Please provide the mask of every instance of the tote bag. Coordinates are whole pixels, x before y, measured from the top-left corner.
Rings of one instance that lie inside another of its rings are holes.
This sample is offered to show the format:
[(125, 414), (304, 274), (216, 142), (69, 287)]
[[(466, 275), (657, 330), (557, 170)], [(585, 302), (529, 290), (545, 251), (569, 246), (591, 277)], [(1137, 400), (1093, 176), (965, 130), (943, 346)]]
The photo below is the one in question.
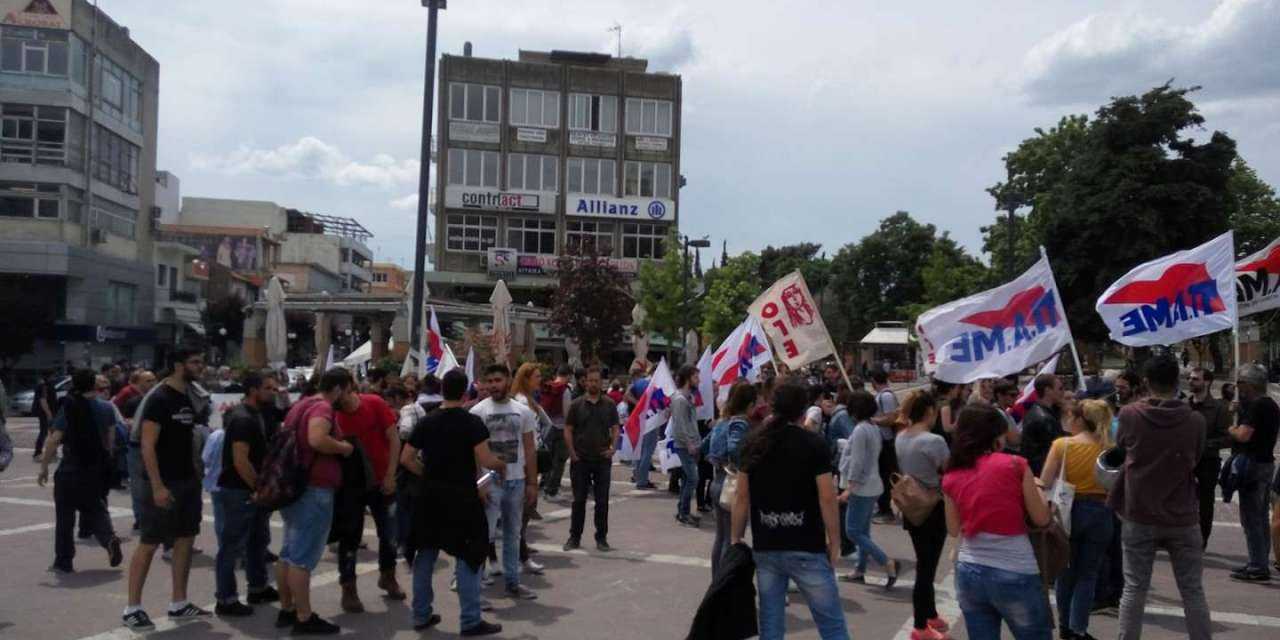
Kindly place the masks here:
[(1064, 443), (1061, 464), (1057, 480), (1051, 489), (1048, 497), (1049, 501), (1056, 509), (1063, 531), (1070, 537), (1071, 531), (1072, 509), (1076, 490), (1075, 485), (1066, 481), (1065, 473), (1070, 449), (1070, 443)]

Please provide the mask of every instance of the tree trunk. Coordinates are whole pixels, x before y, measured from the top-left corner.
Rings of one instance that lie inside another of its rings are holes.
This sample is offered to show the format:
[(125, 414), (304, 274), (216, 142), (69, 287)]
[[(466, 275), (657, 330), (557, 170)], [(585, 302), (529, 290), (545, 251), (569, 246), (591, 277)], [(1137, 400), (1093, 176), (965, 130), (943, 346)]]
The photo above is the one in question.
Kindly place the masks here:
[(1212, 336), (1208, 339), (1210, 351), (1214, 366), (1214, 371), (1220, 374), (1225, 371), (1224, 366), (1224, 356), (1220, 339), (1216, 336)]

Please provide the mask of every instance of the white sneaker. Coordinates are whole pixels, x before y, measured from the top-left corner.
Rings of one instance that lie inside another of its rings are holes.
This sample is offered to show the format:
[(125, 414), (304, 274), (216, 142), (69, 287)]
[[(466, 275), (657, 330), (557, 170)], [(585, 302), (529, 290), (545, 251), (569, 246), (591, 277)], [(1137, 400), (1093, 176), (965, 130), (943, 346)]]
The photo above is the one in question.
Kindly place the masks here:
[(496, 565), (496, 564), (488, 568), (488, 576), (499, 576), (503, 575), (503, 569), (501, 565)]
[(535, 575), (543, 575), (545, 567), (530, 558), (523, 563), (523, 568), (524, 572)]
[(493, 577), (489, 575), (487, 575), (481, 578), (481, 585), (484, 587), (490, 587), (494, 585), (495, 581)]

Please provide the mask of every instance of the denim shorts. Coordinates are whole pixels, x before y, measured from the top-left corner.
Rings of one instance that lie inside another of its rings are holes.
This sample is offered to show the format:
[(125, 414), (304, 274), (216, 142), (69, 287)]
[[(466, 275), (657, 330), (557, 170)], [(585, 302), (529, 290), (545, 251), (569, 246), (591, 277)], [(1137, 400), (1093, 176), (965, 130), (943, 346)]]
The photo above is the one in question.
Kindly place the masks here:
[(332, 521), (334, 500), (334, 489), (309, 487), (296, 501), (280, 510), (284, 523), (284, 536), (279, 558), (289, 565), (309, 571), (314, 571), (324, 551)]

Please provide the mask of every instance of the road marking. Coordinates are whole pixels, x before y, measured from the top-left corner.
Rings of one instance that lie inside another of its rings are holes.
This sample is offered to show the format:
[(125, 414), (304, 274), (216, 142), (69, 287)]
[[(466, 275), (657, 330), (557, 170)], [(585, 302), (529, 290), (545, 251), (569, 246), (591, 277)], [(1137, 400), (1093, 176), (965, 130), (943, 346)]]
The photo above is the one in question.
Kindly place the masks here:
[(0, 484), (20, 482), (34, 480), (38, 479), (38, 476), (22, 476), (14, 478), (8, 478), (0, 480)]
[[(55, 523), (40, 523), (14, 528), (0, 530), (0, 537), (55, 529)], [(0, 503), (24, 506), (31, 506), (53, 508), (55, 503), (51, 501), (6, 497), (0, 497)], [(131, 511), (109, 506), (108, 511), (112, 519), (132, 516)]]

